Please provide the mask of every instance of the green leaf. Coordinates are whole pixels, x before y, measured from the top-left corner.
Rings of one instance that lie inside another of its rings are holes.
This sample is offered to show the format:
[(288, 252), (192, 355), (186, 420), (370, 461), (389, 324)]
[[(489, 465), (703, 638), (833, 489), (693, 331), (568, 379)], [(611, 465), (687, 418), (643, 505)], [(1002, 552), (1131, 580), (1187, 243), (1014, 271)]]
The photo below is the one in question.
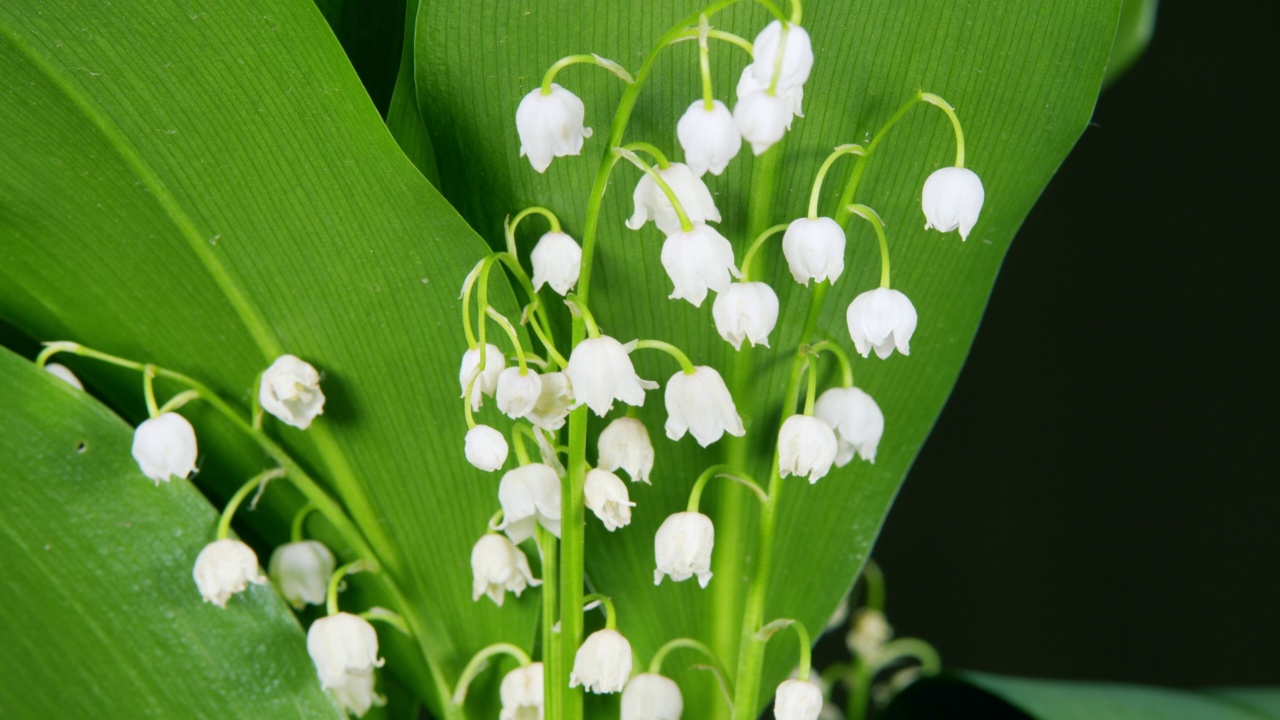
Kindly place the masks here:
[(341, 44), (375, 106), (386, 116), (391, 103), (402, 52), (401, 39), (404, 29), (406, 0), (391, 0), (383, 2), (362, 2), (358, 0), (314, 0)]
[(0, 557), (4, 558), (4, 583), (0, 585), (0, 625), (6, 628), (4, 653), (0, 653), (0, 715), (11, 717), (230, 718), (342, 718), (320, 687), (298, 623), (272, 587), (252, 585), (221, 609), (202, 602), (191, 575), (194, 558), (213, 537), (217, 516), (202, 495), (185, 481), (155, 486), (140, 474), (130, 452), (133, 430), (97, 401), (4, 349), (0, 351), (0, 477), (5, 478), (5, 501), (0, 508)]
[(438, 172), (429, 134), (424, 124), (418, 107), (415, 81), (414, 44), (419, 0), (407, 0), (402, 56), (386, 121), (388, 127), (406, 155), (433, 185), (439, 185)]
[(1280, 688), (1246, 687), (1234, 687), (1230, 688), (1215, 688), (1208, 691), (1213, 695), (1229, 700), (1260, 715), (1271, 720), (1280, 720)]

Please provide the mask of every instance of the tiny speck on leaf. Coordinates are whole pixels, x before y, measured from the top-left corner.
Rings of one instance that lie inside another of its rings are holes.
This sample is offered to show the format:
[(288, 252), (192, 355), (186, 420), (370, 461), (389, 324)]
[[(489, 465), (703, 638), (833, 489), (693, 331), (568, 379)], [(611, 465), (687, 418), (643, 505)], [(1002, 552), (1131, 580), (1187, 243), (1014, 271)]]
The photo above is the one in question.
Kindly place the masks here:
[(76, 448), (76, 452), (82, 454), (87, 451), (88, 447), (87, 441), (82, 440), (77, 444)]

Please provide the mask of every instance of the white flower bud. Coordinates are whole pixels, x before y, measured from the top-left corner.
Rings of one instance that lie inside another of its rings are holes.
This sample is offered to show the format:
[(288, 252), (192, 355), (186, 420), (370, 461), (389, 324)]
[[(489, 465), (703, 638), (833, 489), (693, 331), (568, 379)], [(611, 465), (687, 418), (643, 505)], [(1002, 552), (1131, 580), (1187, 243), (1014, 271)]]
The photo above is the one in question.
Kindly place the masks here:
[(320, 375), (312, 365), (292, 355), (287, 354), (279, 357), (262, 374), (259, 390), (259, 403), (264, 410), (288, 425), (305, 430), (317, 416), (323, 413), (325, 397), (319, 386)]
[(502, 433), (491, 427), (484, 425), (476, 425), (467, 432), (465, 440), (465, 457), (472, 465), (485, 472), (490, 472), (500, 469), (506, 460), (509, 450), (506, 439)]
[(668, 417), (665, 427), (668, 438), (679, 441), (688, 430), (703, 448), (720, 439), (725, 432), (740, 437), (745, 433), (742, 421), (738, 414), (732, 397), (718, 371), (706, 366), (696, 366), (693, 374), (679, 371), (669, 379), (665, 393), (665, 401)]
[(664, 243), (661, 255), (661, 263), (675, 286), (668, 299), (684, 299), (699, 308), (709, 289), (721, 292), (727, 290), (731, 282), (731, 277), (741, 277), (735, 265), (732, 244), (709, 225), (698, 224), (689, 231), (678, 231), (669, 235)]
[[(657, 168), (657, 172), (667, 184), (680, 202), (691, 223), (718, 222), (722, 219), (715, 205), (710, 192), (699, 176), (688, 165), (673, 162), (665, 169)], [(633, 194), (635, 211), (626, 224), (631, 230), (638, 230), (651, 218), (660, 231), (668, 236), (680, 230), (681, 225), (673, 205), (662, 190), (648, 173), (644, 173), (639, 181)]]
[(317, 669), (317, 674), (324, 689), (331, 690), (343, 710), (362, 716), (373, 704), (381, 704), (386, 701), (374, 692), (374, 668), (381, 667), (385, 661), (378, 657), (378, 641), (376, 632), (371, 624), (358, 616), (343, 611), (317, 620), (310, 627), (307, 636), (307, 649)]
[(533, 271), (532, 282), (536, 291), (541, 289), (547, 283), (558, 294), (564, 296), (576, 283), (579, 277), (581, 266), (582, 250), (573, 238), (562, 232), (548, 232), (542, 236), (530, 254)]
[(631, 522), (631, 509), (636, 503), (629, 501), (629, 496), (625, 483), (612, 472), (596, 468), (588, 471), (584, 483), (585, 506), (593, 512), (610, 532)]
[(269, 562), (269, 575), (287, 601), (296, 609), (301, 609), (307, 605), (320, 605), (325, 603), (328, 583), (336, 565), (335, 557), (323, 543), (311, 540), (286, 543), (274, 549)]
[(516, 113), (516, 125), (521, 144), (520, 157), (528, 157), (534, 169), (540, 173), (544, 172), (553, 158), (580, 154), (584, 139), (592, 136), (592, 129), (584, 127), (585, 107), (580, 98), (557, 84), (551, 83), (551, 93), (544, 95), (539, 87), (530, 92), (521, 100)]
[(197, 457), (197, 444), (194, 429), (184, 417), (172, 412), (167, 412), (138, 424), (135, 431), (131, 453), (145, 476), (154, 480), (157, 486), (161, 481), (169, 482), (172, 476), (185, 479), (194, 470)]
[(503, 523), (498, 529), (505, 531), (513, 543), (520, 543), (534, 534), (535, 525), (539, 524), (556, 536), (560, 537), (561, 507), (561, 486), (559, 478), (551, 467), (540, 463), (531, 463), (506, 472), (500, 482), (498, 496), (503, 512)]
[(922, 209), (926, 218), (925, 229), (935, 228), (940, 232), (949, 232), (958, 229), (963, 241), (977, 222), (985, 197), (984, 188), (978, 175), (969, 169), (953, 167), (944, 167), (932, 173), (925, 182), (922, 194)]
[(818, 398), (814, 408), (814, 415), (835, 430), (839, 446), (836, 457), (836, 464), (841, 467), (849, 463), (857, 452), (865, 461), (874, 463), (876, 450), (884, 429), (884, 416), (875, 401), (867, 393), (857, 388), (829, 388)]
[(540, 428), (554, 431), (562, 427), (573, 403), (573, 397), (568, 379), (562, 372), (555, 372), (541, 375), (541, 391), (534, 406), (524, 417)]
[[(482, 394), (493, 395), (496, 390), (498, 379), (505, 367), (505, 357), (497, 347), (487, 342), (485, 348), (485, 366), (483, 372), (479, 371), (481, 357), (479, 348), (471, 349), (465, 352), (460, 365), (459, 380), (461, 391), (460, 397), (465, 397), (469, 385), (472, 389), (471, 401), (473, 410), (478, 410), (482, 404)], [(481, 375), (471, 384), (478, 371)]]
[(541, 580), (533, 578), (527, 557), (520, 549), (505, 536), (489, 532), (477, 541), (471, 552), (471, 566), (473, 574), (473, 601), (477, 601), (482, 595), (487, 595), (499, 608), (504, 604), (505, 592), (512, 591), (518, 598), (527, 586), (541, 586)]
[(792, 679), (782, 682), (776, 690), (774, 713), (776, 720), (818, 720), (823, 707), (824, 701), (822, 690), (817, 684), (807, 680)]
[(679, 686), (671, 679), (656, 673), (641, 673), (630, 679), (624, 688), (621, 699), (621, 720), (680, 720), (683, 710), (683, 701)]
[(609, 412), (615, 399), (634, 406), (643, 405), (645, 389), (657, 389), (657, 383), (639, 378), (629, 357), (629, 353), (634, 347), (634, 342), (624, 345), (613, 338), (604, 335), (584, 340), (573, 349), (564, 373), (569, 379), (575, 398), (575, 407), (584, 404), (599, 416), (603, 416)]
[(631, 673), (633, 659), (631, 646), (624, 636), (612, 629), (602, 629), (588, 636), (576, 653), (570, 680), (570, 689), (582, 685), (586, 691), (598, 694), (619, 692), (623, 689)]
[(542, 662), (535, 662), (513, 669), (504, 676), (500, 686), (501, 709), (499, 720), (541, 720), (544, 716), (544, 667)]
[(738, 351), (744, 339), (749, 339), (752, 344), (768, 347), (768, 336), (776, 326), (779, 310), (779, 302), (776, 294), (768, 284), (761, 282), (738, 282), (730, 285), (725, 291), (718, 294), (713, 304), (712, 312), (717, 332)]
[(909, 342), (916, 328), (918, 320), (916, 310), (906, 295), (896, 290), (885, 288), (879, 288), (859, 294), (847, 309), (847, 322), (851, 337), (857, 351), (865, 358), (873, 348), (880, 359), (887, 359), (895, 348), (903, 355), (909, 355)]
[(879, 611), (871, 609), (862, 609), (857, 615), (853, 627), (847, 635), (846, 643), (850, 650), (868, 663), (874, 663), (882, 648), (893, 636), (893, 631), (884, 615)]
[(536, 372), (530, 369), (521, 370), (517, 365), (501, 371), (496, 388), (496, 400), (499, 410), (514, 419), (522, 418), (532, 410), (540, 396), (542, 388), (541, 378)]
[(803, 476), (807, 475), (810, 483), (815, 483), (828, 473), (838, 451), (837, 437), (831, 427), (821, 420), (811, 416), (793, 415), (785, 420), (779, 432), (778, 446), (780, 478), (792, 475)]
[(775, 72), (778, 68), (778, 57), (781, 53), (781, 65), (776, 87), (779, 93), (801, 87), (808, 79), (814, 60), (811, 41), (806, 30), (799, 25), (788, 23), (785, 38), (781, 21), (773, 20), (757, 35), (753, 43), (753, 70), (756, 81), (763, 88), (768, 88), (773, 84)]
[(656, 569), (654, 575), (655, 585), (660, 584), (664, 575), (670, 576), (673, 581), (680, 582), (696, 575), (700, 586), (705, 589), (713, 575), (710, 569), (714, 538), (714, 527), (709, 517), (697, 512), (678, 512), (666, 518), (655, 535), (655, 547)]
[(598, 462), (600, 469), (612, 472), (620, 468), (626, 471), (633, 482), (643, 482), (650, 485), (650, 475), (654, 462), (654, 450), (647, 429), (637, 418), (621, 417), (612, 421), (598, 437)]
[(784, 234), (782, 249), (793, 277), (797, 282), (807, 286), (810, 280), (835, 282), (844, 271), (845, 232), (831, 217), (801, 218), (790, 223)]
[(700, 176), (709, 170), (714, 175), (720, 175), (728, 164), (740, 150), (742, 140), (732, 116), (727, 107), (720, 100), (713, 100), (713, 109), (707, 110), (704, 100), (698, 100), (691, 104), (677, 124), (677, 137), (684, 151), (687, 164), (696, 175)]
[(78, 390), (84, 389), (82, 384), (74, 373), (70, 369), (63, 365), (56, 363), (49, 363), (44, 366), (45, 371), (72, 386)]
[(193, 570), (193, 577), (204, 600), (223, 608), (232, 595), (244, 591), (249, 583), (264, 584), (268, 579), (259, 573), (257, 556), (249, 546), (237, 540), (221, 539), (206, 545), (198, 555)]
[(794, 99), (786, 95), (771, 96), (762, 90), (746, 95), (740, 98), (734, 109), (734, 119), (741, 136), (752, 145), (753, 154), (759, 156), (780, 140), (790, 128), (795, 104)]

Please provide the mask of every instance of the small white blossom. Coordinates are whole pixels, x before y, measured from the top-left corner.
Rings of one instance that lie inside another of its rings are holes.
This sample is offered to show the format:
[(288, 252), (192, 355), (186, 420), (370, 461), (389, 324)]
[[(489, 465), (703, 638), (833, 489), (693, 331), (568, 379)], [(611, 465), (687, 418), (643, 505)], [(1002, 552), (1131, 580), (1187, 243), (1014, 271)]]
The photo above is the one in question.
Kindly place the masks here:
[[(763, 88), (768, 88), (774, 83), (775, 71), (777, 75), (776, 89), (779, 93), (801, 87), (808, 80), (814, 60), (811, 41), (806, 30), (799, 25), (788, 23), (785, 32), (781, 21), (773, 20), (754, 38), (752, 67), (756, 82)], [(777, 64), (781, 54), (781, 67)]]
[(807, 476), (811, 485), (828, 473), (838, 451), (838, 441), (831, 427), (818, 418), (802, 415), (792, 415), (785, 420), (779, 432), (778, 446), (779, 456), (779, 473), (782, 478), (792, 475)]
[(473, 574), (473, 602), (486, 594), (499, 608), (503, 605), (506, 591), (514, 592), (518, 598), (527, 587), (541, 585), (541, 580), (533, 578), (527, 557), (515, 544), (504, 535), (489, 532), (474, 544), (471, 554), (471, 566)]
[(713, 108), (708, 110), (703, 99), (691, 104), (677, 124), (677, 137), (684, 151), (687, 164), (696, 175), (700, 176), (708, 171), (717, 176), (721, 174), (727, 165), (739, 152), (742, 140), (732, 115), (726, 106), (720, 100), (713, 100)]
[(631, 522), (631, 509), (636, 503), (629, 501), (629, 496), (625, 483), (612, 472), (596, 468), (588, 471), (584, 483), (585, 506), (593, 512), (610, 532)]
[(573, 397), (568, 379), (562, 372), (555, 372), (541, 375), (541, 390), (536, 403), (524, 417), (540, 428), (553, 431), (562, 427), (573, 403)]
[(735, 350), (740, 350), (743, 340), (748, 339), (754, 345), (768, 346), (768, 336), (776, 326), (779, 310), (779, 303), (776, 293), (766, 282), (736, 282), (718, 294), (713, 304), (712, 311), (717, 330), (722, 338), (734, 346)]
[(581, 248), (573, 238), (562, 232), (548, 232), (542, 236), (530, 254), (533, 271), (532, 282), (536, 291), (541, 289), (547, 283), (556, 293), (563, 296), (575, 285), (580, 275), (582, 252)]
[(673, 581), (679, 582), (696, 575), (700, 586), (705, 589), (713, 575), (710, 569), (714, 538), (714, 527), (709, 517), (697, 512), (678, 512), (666, 518), (655, 535), (655, 549), (656, 569), (654, 573), (655, 586), (660, 584), (664, 575), (670, 576)]
[[(688, 165), (672, 162), (666, 169), (656, 168), (657, 172), (667, 184), (681, 204), (691, 223), (719, 222), (721, 218), (710, 192), (703, 181)], [(639, 230), (648, 220), (653, 220), (658, 229), (666, 235), (679, 231), (681, 226), (678, 216), (668, 197), (648, 173), (644, 173), (638, 183), (633, 195), (635, 211), (626, 224), (631, 230)]]
[(916, 310), (906, 295), (896, 290), (885, 288), (879, 288), (859, 294), (850, 305), (847, 312), (847, 322), (851, 337), (858, 352), (865, 358), (873, 348), (878, 357), (885, 359), (891, 355), (895, 347), (903, 355), (909, 355), (909, 344), (918, 322)]
[(523, 417), (533, 409), (541, 394), (542, 384), (539, 374), (527, 368), (522, 371), (517, 365), (503, 370), (498, 379), (495, 396), (499, 410), (515, 419)]
[(494, 428), (484, 425), (476, 425), (467, 432), (465, 440), (465, 457), (472, 465), (485, 472), (491, 472), (501, 468), (507, 458), (509, 449), (505, 436)]
[(624, 688), (621, 699), (621, 720), (680, 720), (683, 710), (683, 699), (678, 685), (671, 679), (656, 673), (641, 673), (630, 679)]
[(197, 445), (194, 427), (183, 417), (171, 411), (140, 423), (135, 430), (131, 453), (145, 476), (154, 480), (157, 486), (161, 481), (169, 482), (172, 476), (185, 479), (194, 470), (197, 457)]
[(984, 188), (978, 175), (967, 168), (945, 167), (932, 173), (925, 182), (922, 194), (922, 209), (926, 218), (925, 229), (935, 228), (940, 232), (949, 232), (958, 229), (964, 241), (978, 220), (985, 197)]
[(585, 690), (596, 694), (615, 693), (623, 690), (632, 669), (632, 649), (625, 637), (614, 629), (602, 629), (588, 636), (576, 653), (570, 680), (570, 687), (583, 686)]
[(287, 601), (296, 609), (301, 609), (307, 605), (321, 605), (326, 601), (327, 586), (336, 564), (335, 555), (322, 543), (311, 539), (284, 544), (274, 549), (269, 562), (269, 575)]
[[(482, 403), (482, 394), (493, 395), (496, 391), (498, 379), (505, 367), (505, 357), (499, 349), (492, 344), (486, 343), (484, 355), (485, 366), (482, 372), (478, 369), (482, 358), (478, 347), (465, 352), (460, 365), (459, 380), (461, 391), (460, 397), (465, 397), (469, 385), (472, 389), (471, 402), (473, 410), (478, 410)], [(472, 386), (472, 380), (478, 372), (479, 376)]]
[(70, 369), (63, 365), (56, 363), (49, 363), (44, 366), (45, 371), (72, 386), (78, 390), (84, 389), (82, 384), (74, 373)]
[(826, 280), (834, 283), (844, 270), (845, 232), (833, 219), (826, 217), (796, 219), (789, 224), (783, 237), (782, 248), (791, 273), (796, 281), (807, 286), (811, 280), (819, 282)]
[(598, 462), (600, 469), (612, 472), (620, 468), (626, 471), (633, 482), (642, 482), (649, 484), (654, 461), (654, 449), (647, 430), (643, 423), (636, 419), (627, 417), (619, 417), (612, 421), (598, 437)]
[(661, 254), (661, 263), (675, 286), (668, 299), (684, 299), (699, 308), (710, 288), (718, 293), (727, 290), (731, 282), (731, 277), (741, 277), (735, 265), (733, 249), (729, 241), (714, 229), (704, 224), (698, 224), (688, 231), (677, 230), (669, 235), (664, 243)]
[(520, 156), (528, 157), (534, 169), (540, 173), (545, 171), (553, 158), (580, 154), (584, 139), (592, 136), (592, 129), (584, 127), (585, 107), (580, 98), (557, 84), (551, 83), (551, 93), (544, 95), (540, 87), (530, 92), (521, 100), (516, 113), (516, 124), (521, 143)]
[(198, 555), (193, 570), (193, 577), (204, 600), (224, 609), (231, 595), (244, 591), (249, 583), (264, 584), (268, 580), (259, 572), (257, 556), (251, 548), (242, 542), (231, 539), (221, 539), (206, 545)]
[(783, 682), (779, 685), (776, 692), (774, 713), (776, 720), (818, 720), (824, 704), (823, 692), (818, 685), (808, 680), (791, 679)]
[(869, 462), (874, 463), (877, 447), (884, 430), (884, 416), (875, 401), (860, 388), (830, 388), (818, 397), (813, 414), (835, 430), (839, 446), (835, 462), (840, 468), (849, 463), (856, 453)]
[(259, 403), (264, 410), (288, 425), (301, 429), (307, 429), (315, 417), (323, 413), (325, 397), (319, 386), (320, 378), (319, 372), (310, 364), (292, 355), (287, 354), (279, 357), (262, 374), (259, 390)]
[(871, 609), (863, 609), (857, 614), (853, 627), (846, 637), (846, 643), (851, 651), (869, 663), (874, 663), (882, 648), (893, 636), (893, 631), (882, 612)]
[(542, 720), (544, 716), (544, 667), (542, 662), (535, 662), (516, 668), (505, 674), (500, 686), (501, 709), (499, 720)]
[(317, 620), (310, 627), (307, 636), (307, 649), (316, 667), (318, 676), (323, 688), (332, 691), (342, 709), (363, 716), (373, 704), (381, 705), (385, 700), (374, 692), (374, 669), (383, 665), (385, 661), (378, 657), (378, 641), (376, 632), (370, 623), (358, 616), (343, 611)]
[(753, 154), (759, 156), (784, 137), (791, 124), (795, 103), (794, 99), (786, 95), (772, 96), (763, 91), (756, 91), (740, 98), (734, 109), (734, 119), (738, 129), (743, 138), (751, 143)]
[(564, 373), (569, 379), (575, 398), (575, 407), (584, 404), (599, 416), (603, 416), (609, 412), (615, 399), (634, 406), (643, 405), (645, 390), (658, 388), (657, 383), (639, 378), (629, 357), (629, 353), (634, 347), (634, 342), (624, 345), (613, 338), (604, 335), (584, 340), (573, 349)]
[(701, 446), (705, 447), (720, 439), (725, 432), (740, 437), (746, 432), (731, 395), (722, 378), (715, 369), (705, 366), (696, 366), (692, 375), (679, 371), (669, 379), (665, 393), (665, 403), (668, 415), (665, 427), (667, 436), (674, 441), (680, 439), (689, 431)]
[(504, 530), (514, 543), (523, 542), (534, 534), (535, 525), (539, 524), (556, 536), (560, 537), (561, 509), (561, 486), (559, 478), (551, 467), (540, 463), (531, 463), (506, 472), (500, 482), (498, 496), (503, 512), (503, 524), (497, 529)]
[[(763, 86), (756, 80), (755, 67), (753, 63), (747, 66), (740, 77), (736, 90), (736, 95), (739, 101), (754, 93), (767, 91), (768, 85)], [(777, 96), (783, 98), (785, 105), (795, 117), (803, 117), (802, 107), (803, 97), (803, 87), (797, 87), (785, 90), (779, 88), (776, 93)], [(791, 126), (788, 119), (787, 130)]]

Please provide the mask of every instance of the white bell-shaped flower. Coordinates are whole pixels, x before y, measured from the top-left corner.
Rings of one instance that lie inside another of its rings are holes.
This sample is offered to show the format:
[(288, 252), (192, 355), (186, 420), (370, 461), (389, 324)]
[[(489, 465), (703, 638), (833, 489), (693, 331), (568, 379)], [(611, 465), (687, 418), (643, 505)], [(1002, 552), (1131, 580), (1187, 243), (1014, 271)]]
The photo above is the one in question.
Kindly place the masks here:
[(503, 605), (506, 591), (514, 592), (518, 598), (527, 586), (541, 586), (541, 581), (533, 577), (526, 555), (506, 536), (495, 533), (487, 533), (476, 542), (471, 553), (471, 566), (473, 574), (473, 602), (486, 594), (499, 608)]
[(541, 394), (542, 384), (539, 374), (527, 368), (522, 371), (517, 365), (503, 370), (498, 379), (495, 396), (499, 409), (510, 417), (517, 419), (525, 416), (533, 409)]
[(903, 355), (909, 355), (910, 348), (909, 344), (918, 322), (916, 310), (906, 295), (896, 290), (885, 288), (879, 288), (859, 294), (847, 309), (847, 321), (850, 334), (857, 351), (865, 358), (873, 348), (880, 359), (887, 359), (895, 348)]
[(472, 465), (485, 472), (491, 472), (500, 469), (507, 459), (509, 449), (505, 436), (494, 428), (484, 425), (476, 425), (467, 432), (465, 439), (465, 457)]
[(311, 539), (279, 545), (272, 553), (269, 563), (269, 575), (286, 600), (296, 609), (301, 609), (308, 605), (322, 605), (326, 600), (327, 586), (337, 564), (333, 553), (322, 543)]
[(792, 475), (807, 476), (811, 485), (828, 473), (838, 451), (838, 443), (835, 433), (830, 426), (818, 418), (802, 415), (792, 415), (785, 420), (780, 429), (778, 443), (780, 477), (786, 477)]
[(893, 630), (882, 612), (868, 608), (864, 608), (857, 614), (852, 628), (846, 637), (846, 644), (850, 650), (869, 664), (874, 664), (883, 647), (893, 637)]
[(540, 463), (530, 463), (504, 473), (497, 495), (503, 511), (503, 523), (498, 529), (505, 531), (513, 543), (519, 543), (533, 536), (536, 524), (540, 524), (558, 538), (560, 534), (561, 512), (561, 486), (559, 478), (551, 467)]
[(579, 277), (581, 266), (582, 250), (573, 238), (562, 232), (548, 232), (542, 236), (530, 254), (533, 271), (532, 282), (536, 291), (541, 289), (547, 283), (558, 294), (564, 296), (576, 283)]
[(172, 477), (185, 478), (194, 470), (197, 457), (197, 444), (194, 428), (184, 417), (172, 412), (167, 412), (143, 422), (136, 427), (131, 452), (145, 476), (154, 480), (157, 486), (163, 481), (168, 483)]
[(697, 365), (693, 374), (678, 372), (669, 379), (665, 393), (665, 404), (668, 414), (665, 428), (667, 436), (674, 441), (680, 439), (689, 431), (701, 446), (705, 447), (720, 439), (725, 432), (740, 437), (746, 432), (731, 395), (719, 373), (711, 367)]
[[(754, 38), (752, 67), (756, 82), (764, 89), (773, 85), (775, 72), (778, 72), (776, 88), (780, 93), (803, 86), (810, 74), (814, 60), (814, 55), (810, 38), (806, 30), (799, 25), (788, 23), (785, 34), (781, 21), (773, 20)], [(781, 54), (781, 66), (777, 65)]]
[(541, 390), (537, 400), (533, 407), (524, 417), (540, 428), (554, 431), (562, 427), (573, 403), (573, 397), (568, 378), (560, 372), (541, 374)]
[(874, 399), (862, 390), (854, 387), (828, 389), (818, 397), (814, 410), (814, 415), (835, 430), (839, 446), (835, 461), (838, 466), (842, 467), (849, 463), (856, 453), (866, 461), (874, 463), (876, 450), (884, 430), (884, 416)]
[(776, 326), (779, 310), (779, 302), (776, 293), (766, 282), (737, 282), (730, 285), (725, 291), (718, 293), (711, 309), (718, 333), (738, 351), (744, 339), (748, 339), (754, 345), (768, 346), (768, 336)]
[(244, 591), (249, 583), (264, 584), (268, 580), (259, 572), (257, 556), (249, 546), (240, 541), (231, 539), (221, 539), (206, 545), (197, 556), (193, 571), (193, 577), (204, 600), (223, 608), (232, 595)]
[(666, 518), (655, 535), (655, 549), (656, 569), (654, 573), (655, 586), (660, 584), (664, 575), (668, 575), (674, 581), (679, 582), (696, 575), (700, 586), (704, 589), (712, 578), (711, 565), (711, 556), (714, 544), (714, 527), (709, 517), (697, 512), (678, 512)]
[[(758, 92), (767, 92), (768, 85), (762, 85), (757, 81), (754, 64), (745, 67), (736, 88), (736, 96), (739, 101), (751, 94)], [(803, 117), (802, 105), (803, 99), (803, 88), (798, 86), (791, 89), (778, 89), (775, 94), (783, 99), (792, 114), (797, 117)], [(790, 120), (788, 122), (787, 130), (790, 126)]]
[(614, 693), (622, 691), (632, 670), (632, 649), (627, 639), (615, 630), (606, 628), (595, 632), (586, 638), (576, 654), (570, 678), (570, 687), (583, 686), (585, 690), (597, 694)]
[(601, 469), (612, 472), (621, 468), (627, 472), (632, 482), (642, 482), (650, 485), (650, 476), (654, 463), (655, 453), (646, 426), (636, 418), (620, 417), (612, 421), (598, 437), (598, 464)]
[(708, 171), (717, 176), (721, 174), (730, 160), (734, 158), (741, 148), (742, 140), (732, 115), (726, 106), (720, 100), (713, 100), (713, 108), (708, 110), (703, 99), (691, 104), (677, 124), (677, 137), (684, 151), (687, 164), (696, 175), (700, 176)]
[(926, 218), (925, 230), (933, 228), (943, 233), (958, 230), (964, 241), (978, 220), (985, 197), (984, 188), (977, 174), (967, 168), (945, 167), (933, 172), (926, 180), (922, 194), (922, 208)]
[(299, 429), (307, 429), (315, 417), (323, 413), (325, 397), (319, 386), (320, 378), (319, 372), (310, 364), (292, 355), (287, 354), (279, 357), (262, 374), (259, 390), (259, 402), (263, 409), (283, 422)]
[(569, 379), (575, 398), (575, 407), (584, 404), (599, 416), (603, 416), (609, 412), (615, 399), (634, 406), (643, 405), (645, 390), (658, 388), (657, 383), (639, 378), (629, 357), (629, 353), (634, 347), (634, 342), (624, 345), (610, 336), (602, 336), (585, 339), (573, 349), (564, 373)]
[(625, 483), (613, 473), (599, 468), (595, 468), (588, 471), (584, 481), (585, 506), (593, 512), (610, 532), (629, 524), (631, 520), (631, 509), (636, 503), (629, 501), (629, 496)]
[(385, 702), (374, 691), (374, 669), (383, 665), (385, 661), (378, 657), (378, 641), (376, 632), (369, 622), (354, 614), (340, 612), (317, 620), (309, 628), (307, 636), (307, 649), (316, 667), (318, 676), (323, 688), (332, 691), (341, 708), (360, 717), (373, 705)]
[(843, 272), (846, 241), (844, 230), (831, 217), (800, 218), (791, 222), (784, 233), (782, 248), (791, 273), (796, 282), (807, 286), (811, 280), (819, 282), (826, 281), (835, 282)]
[(661, 254), (661, 263), (675, 286), (668, 299), (684, 299), (699, 308), (710, 288), (718, 293), (727, 290), (731, 282), (731, 277), (740, 277), (740, 273), (736, 267), (732, 245), (716, 230), (705, 224), (696, 224), (688, 232), (678, 230), (669, 235), (664, 243)]
[(67, 367), (58, 363), (49, 363), (44, 366), (45, 371), (72, 386), (78, 390), (84, 390), (83, 386), (76, 375)]
[(527, 665), (515, 668), (505, 675), (500, 686), (500, 696), (502, 707), (498, 720), (542, 720), (544, 716), (544, 667), (542, 662), (533, 662)]
[(544, 95), (540, 87), (530, 92), (521, 100), (516, 113), (516, 126), (521, 143), (520, 156), (528, 157), (534, 169), (540, 173), (544, 172), (553, 158), (580, 154), (584, 139), (592, 136), (592, 129), (584, 127), (585, 106), (579, 97), (557, 84), (551, 83), (551, 93)]
[(621, 720), (680, 720), (683, 710), (683, 699), (678, 685), (671, 679), (656, 673), (641, 673), (630, 679), (623, 690), (621, 700)]
[(823, 692), (818, 685), (808, 680), (791, 679), (783, 682), (779, 685), (776, 692), (774, 713), (776, 720), (818, 720), (824, 704)]
[(784, 137), (790, 127), (793, 115), (794, 100), (786, 95), (769, 96), (765, 91), (756, 91), (740, 98), (734, 109), (735, 124), (743, 138), (751, 143), (753, 154), (759, 156)]
[[(682, 163), (672, 162), (666, 169), (658, 168), (657, 172), (667, 184), (680, 202), (691, 223), (719, 222), (721, 217), (709, 190), (699, 176), (689, 166)], [(625, 224), (632, 230), (639, 230), (648, 220), (653, 220), (658, 229), (666, 235), (679, 231), (681, 226), (678, 216), (668, 197), (648, 173), (644, 173), (638, 183), (633, 195), (635, 209), (633, 215)]]
[[(503, 353), (494, 344), (486, 343), (484, 355), (485, 367), (480, 371), (481, 354), (479, 348), (471, 349), (465, 352), (460, 365), (459, 380), (461, 391), (460, 397), (465, 397), (469, 385), (472, 390), (471, 399), (472, 409), (477, 410), (481, 407), (483, 394), (492, 395), (496, 392), (498, 379), (506, 365)], [(479, 376), (472, 385), (472, 379), (478, 372)]]

